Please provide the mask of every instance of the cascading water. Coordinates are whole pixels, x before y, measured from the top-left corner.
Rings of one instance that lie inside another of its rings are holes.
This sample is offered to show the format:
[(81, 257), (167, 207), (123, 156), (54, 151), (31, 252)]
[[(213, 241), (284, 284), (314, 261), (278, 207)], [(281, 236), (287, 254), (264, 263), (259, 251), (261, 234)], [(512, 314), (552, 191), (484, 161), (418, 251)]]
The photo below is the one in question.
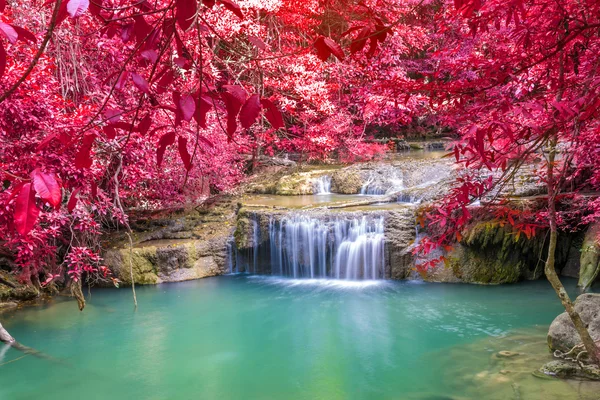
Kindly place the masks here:
[(372, 172), (364, 184), (362, 185), (360, 193), (362, 195), (383, 195), (401, 190), (404, 186), (403, 181), (403, 175), (401, 170), (395, 170), (389, 174), (383, 175), (380, 173)]
[(340, 217), (330, 220), (323, 220), (307, 215), (298, 214), (279, 219), (271, 218), (269, 222), (269, 255), (272, 274), (297, 278), (328, 278), (356, 280), (361, 279), (381, 279), (385, 277), (384, 228), (383, 217), (369, 218), (365, 216), (356, 218)]
[(315, 179), (314, 184), (314, 193), (319, 195), (326, 194), (330, 194), (331, 192), (331, 176), (327, 175), (323, 175)]

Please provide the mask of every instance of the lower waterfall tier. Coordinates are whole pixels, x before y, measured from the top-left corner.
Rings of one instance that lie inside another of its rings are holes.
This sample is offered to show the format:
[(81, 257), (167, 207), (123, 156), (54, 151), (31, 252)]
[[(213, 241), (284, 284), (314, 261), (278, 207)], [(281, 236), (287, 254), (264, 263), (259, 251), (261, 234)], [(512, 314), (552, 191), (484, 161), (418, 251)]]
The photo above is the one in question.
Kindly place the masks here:
[(277, 219), (271, 216), (268, 225), (267, 232), (263, 232), (256, 221), (252, 220), (253, 246), (247, 251), (236, 252), (230, 257), (235, 257), (236, 272), (263, 273), (269, 271), (274, 275), (298, 278), (323, 278), (356, 280), (361, 279), (383, 279), (385, 275), (385, 251), (384, 218), (380, 216), (337, 217), (330, 219), (322, 219), (302, 214), (294, 214)]

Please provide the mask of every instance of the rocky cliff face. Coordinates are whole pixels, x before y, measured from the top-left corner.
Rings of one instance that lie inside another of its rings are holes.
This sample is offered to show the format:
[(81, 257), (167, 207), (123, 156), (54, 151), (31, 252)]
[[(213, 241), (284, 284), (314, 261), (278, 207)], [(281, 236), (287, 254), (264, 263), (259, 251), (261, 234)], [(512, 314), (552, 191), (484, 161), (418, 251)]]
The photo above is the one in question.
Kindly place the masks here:
[(134, 231), (134, 247), (130, 249), (127, 240), (121, 235), (111, 238), (104, 255), (105, 262), (122, 283), (131, 285), (131, 276), (130, 267), (133, 271), (133, 277), (136, 284), (155, 284), (163, 282), (173, 282), (196, 279), (223, 274), (229, 272), (226, 264), (227, 242), (234, 229), (237, 212), (237, 204), (229, 199), (204, 210), (195, 210), (183, 211), (134, 220), (132, 224)]

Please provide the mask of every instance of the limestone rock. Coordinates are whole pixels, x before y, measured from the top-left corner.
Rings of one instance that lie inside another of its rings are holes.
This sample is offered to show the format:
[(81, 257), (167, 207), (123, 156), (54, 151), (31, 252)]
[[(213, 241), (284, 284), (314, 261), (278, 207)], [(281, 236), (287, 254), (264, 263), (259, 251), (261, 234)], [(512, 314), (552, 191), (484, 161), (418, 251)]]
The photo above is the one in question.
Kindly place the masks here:
[[(552, 351), (559, 350), (563, 352), (567, 352), (581, 342), (577, 332), (567, 313), (565, 312), (556, 317), (550, 326), (547, 338), (549, 347)], [(581, 294), (575, 301), (575, 309), (580, 315), (587, 327), (593, 340), (597, 341), (600, 340), (600, 294), (588, 294)]]
[(585, 236), (581, 250), (580, 265), (580, 270), (578, 286), (586, 289), (590, 287), (599, 275), (600, 269), (600, 223), (598, 223), (589, 228)]
[(106, 251), (104, 258), (106, 262), (118, 279), (125, 284), (131, 284), (130, 262), (133, 269), (133, 275), (136, 284), (153, 284), (165, 282), (175, 282), (202, 278), (227, 273), (225, 262), (226, 254), (226, 237), (209, 241), (201, 240), (153, 241), (142, 243), (135, 247), (130, 252), (129, 247)]
[(385, 221), (385, 230), (387, 259), (385, 264), (389, 265), (389, 278), (394, 279), (404, 279), (409, 278), (412, 274), (414, 266), (414, 257), (411, 250), (415, 241), (416, 230), (415, 229), (415, 219), (413, 210), (407, 209), (387, 213)]
[(22, 284), (17, 280), (15, 276), (8, 272), (0, 269), (0, 302), (3, 301), (13, 300), (20, 301), (30, 300), (40, 295), (39, 292), (35, 287)]

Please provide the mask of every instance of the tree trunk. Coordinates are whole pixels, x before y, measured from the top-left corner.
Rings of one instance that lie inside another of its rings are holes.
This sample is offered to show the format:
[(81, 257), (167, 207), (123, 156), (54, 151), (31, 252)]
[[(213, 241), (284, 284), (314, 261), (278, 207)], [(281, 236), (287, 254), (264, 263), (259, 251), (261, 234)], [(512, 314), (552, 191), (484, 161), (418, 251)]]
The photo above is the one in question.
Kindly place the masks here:
[(0, 342), (2, 342), (11, 345), (16, 342), (14, 338), (4, 329), (1, 323), (0, 324)]
[(596, 365), (600, 365), (599, 361), (600, 357), (599, 350), (587, 329), (578, 312), (575, 311), (573, 304), (570, 298), (558, 276), (555, 269), (555, 256), (557, 243), (558, 233), (556, 213), (556, 204), (555, 200), (558, 188), (554, 178), (554, 166), (556, 147), (556, 139), (552, 139), (550, 145), (550, 150), (548, 160), (547, 174), (548, 202), (549, 216), (550, 234), (548, 254), (545, 266), (545, 275), (552, 286), (575, 327), (588, 354), (590, 361)]

